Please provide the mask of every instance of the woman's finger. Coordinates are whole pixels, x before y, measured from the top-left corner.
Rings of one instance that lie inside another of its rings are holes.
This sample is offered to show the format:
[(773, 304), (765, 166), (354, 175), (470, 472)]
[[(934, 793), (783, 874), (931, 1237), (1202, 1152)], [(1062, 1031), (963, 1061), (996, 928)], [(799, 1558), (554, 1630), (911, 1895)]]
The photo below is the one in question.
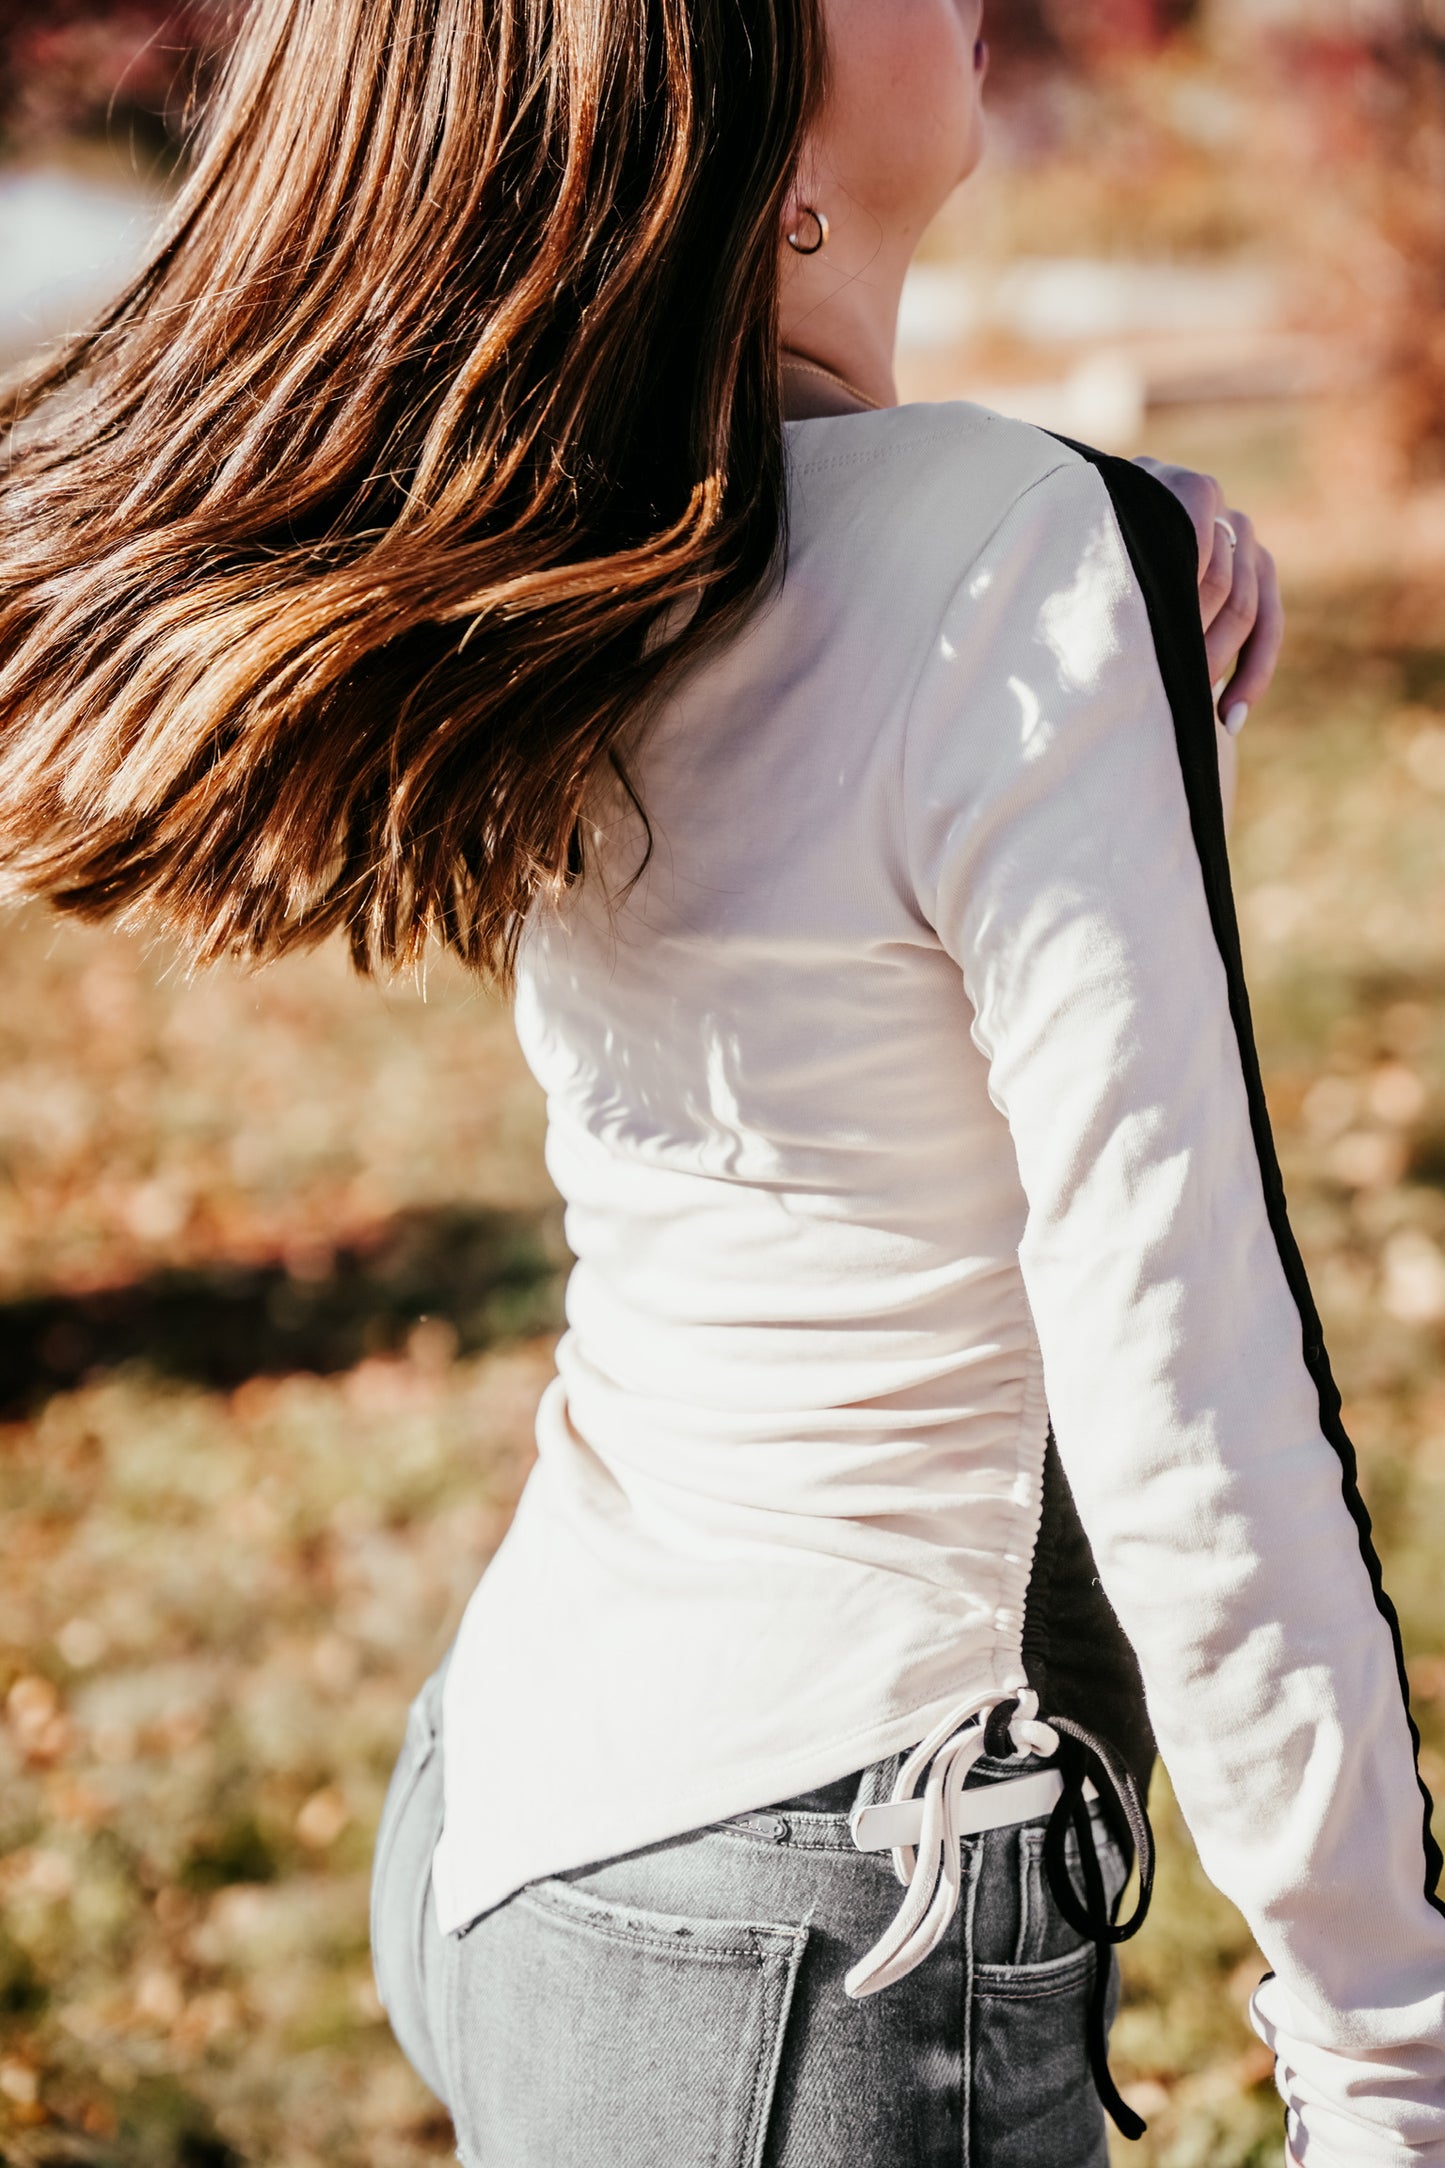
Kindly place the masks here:
[(1257, 547), (1258, 598), (1254, 624), (1237, 659), (1234, 673), (1219, 703), (1221, 715), (1227, 716), (1240, 707), (1251, 708), (1265, 695), (1273, 679), (1284, 639), (1285, 617), (1276, 564), (1268, 549)]
[[(1200, 585), (1201, 615), (1207, 636), (1231, 599), (1236, 583), (1238, 538), (1232, 539), (1222, 516), (1213, 516), (1210, 522), (1210, 557), (1201, 574)], [(1234, 527), (1232, 519), (1227, 525)]]
[(1225, 497), (1220, 483), (1212, 476), (1156, 460), (1143, 455), (1134, 461), (1169, 489), (1187, 512), (1194, 527), (1199, 551), (1200, 586), (1211, 574), (1216, 542), (1215, 519), (1225, 511)]
[(1198, 546), (1200, 602), (1212, 683), (1222, 687), (1218, 712), (1237, 730), (1249, 708), (1264, 696), (1271, 683), (1282, 646), (1284, 615), (1275, 560), (1259, 543), (1252, 522), (1245, 514), (1229, 509), (1218, 481), (1212, 476), (1142, 456), (1134, 461), (1168, 488), (1189, 515)]
[[(1231, 552), (1229, 593), (1205, 629), (1211, 684), (1232, 676), (1235, 666), (1256, 625), (1260, 602), (1259, 549), (1251, 521), (1239, 511), (1227, 515), (1238, 539)], [(1220, 529), (1221, 537), (1227, 551), (1230, 542)]]

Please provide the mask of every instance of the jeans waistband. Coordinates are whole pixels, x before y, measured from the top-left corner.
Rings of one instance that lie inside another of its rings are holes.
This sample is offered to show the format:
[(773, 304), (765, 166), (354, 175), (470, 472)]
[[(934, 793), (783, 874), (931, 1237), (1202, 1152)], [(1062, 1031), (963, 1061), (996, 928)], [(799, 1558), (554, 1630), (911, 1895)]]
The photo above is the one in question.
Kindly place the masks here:
[[(856, 1808), (883, 1803), (892, 1795), (905, 1755), (899, 1752), (823, 1786), (777, 1801), (772, 1801), (754, 1811), (760, 1814), (807, 1814), (836, 1818), (846, 1822)], [(1045, 1765), (1038, 1755), (1006, 1762), (983, 1755), (968, 1773), (967, 1786), (1004, 1781), (1029, 1774)]]

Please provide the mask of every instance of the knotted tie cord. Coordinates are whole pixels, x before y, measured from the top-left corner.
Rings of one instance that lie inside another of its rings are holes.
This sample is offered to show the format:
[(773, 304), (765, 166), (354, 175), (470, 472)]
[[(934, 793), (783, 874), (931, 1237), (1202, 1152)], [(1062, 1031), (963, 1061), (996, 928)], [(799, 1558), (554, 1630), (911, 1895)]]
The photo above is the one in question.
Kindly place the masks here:
[[(1050, 1891), (1068, 1925), (1095, 1945), (1094, 1975), (1086, 2023), (1088, 2061), (1100, 2101), (1124, 2137), (1137, 2140), (1147, 2126), (1120, 2096), (1107, 2064), (1107, 2005), (1112, 1947), (1131, 1938), (1142, 1925), (1151, 1901), (1154, 1866), (1152, 1830), (1136, 1782), (1107, 1744), (1067, 1718), (1040, 1719), (1037, 1693), (1030, 1689), (997, 1704), (975, 1702), (951, 1711), (905, 1759), (892, 1793), (895, 1803), (913, 1799), (920, 1774), (927, 1767), (919, 1846), (893, 1849), (894, 1868), (907, 1893), (889, 1929), (847, 1975), (844, 1989), (854, 2000), (879, 1992), (910, 1972), (938, 1947), (956, 1912), (962, 1885), (960, 1806), (968, 1773), (983, 1755), (1006, 1762), (1037, 1754), (1056, 1766), (1063, 1788), (1047, 1825), (1042, 1858)], [(1118, 1924), (1106, 1892), (1084, 1786), (1087, 1778), (1113, 1792), (1134, 1846), (1141, 1880), (1138, 1899), (1129, 1920)], [(1071, 1877), (1066, 1837), (1073, 1828), (1083, 1884), (1082, 1898)]]

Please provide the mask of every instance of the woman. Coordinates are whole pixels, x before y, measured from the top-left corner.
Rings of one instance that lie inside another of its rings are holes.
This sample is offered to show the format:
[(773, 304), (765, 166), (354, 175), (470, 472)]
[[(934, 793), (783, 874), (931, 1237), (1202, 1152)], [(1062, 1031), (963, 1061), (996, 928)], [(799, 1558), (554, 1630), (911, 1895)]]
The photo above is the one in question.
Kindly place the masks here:
[(0, 777), (8, 885), (85, 914), (160, 915), (198, 955), (271, 955), (341, 928), (363, 967), (415, 959), (433, 936), (516, 987), (522, 1041), (550, 1099), (549, 1153), (578, 1259), (534, 1476), (448, 1659), (416, 1704), (378, 1839), (373, 1926), (380, 1985), (407, 2053), (451, 2108), (466, 2163), (814, 2167), (881, 2161), (1099, 2168), (1104, 2104), (1133, 2132), (1103, 2052), (1128, 1857), (1149, 1889), (1144, 1793), (1157, 1737), (1209, 1873), (1243, 1909), (1274, 1969), (1255, 1996), (1302, 2168), (1445, 2161), (1445, 1941), (1398, 1648), (1269, 1141), (1229, 900), (1210, 678), (1233, 726), (1270, 677), (1279, 623), (1269, 560), (1199, 478), (1171, 476), (1195, 524), (1151, 476), (971, 407), (895, 407), (890, 356), (902, 272), (925, 224), (977, 157), (986, 54), (971, 0), (260, 0), (170, 236), (108, 321), (20, 390), (4, 488)]

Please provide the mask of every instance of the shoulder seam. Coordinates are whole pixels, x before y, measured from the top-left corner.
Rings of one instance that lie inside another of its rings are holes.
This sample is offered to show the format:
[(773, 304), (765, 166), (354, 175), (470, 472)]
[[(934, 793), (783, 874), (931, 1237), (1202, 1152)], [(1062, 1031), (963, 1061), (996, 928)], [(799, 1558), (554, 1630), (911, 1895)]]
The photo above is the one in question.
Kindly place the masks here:
[[(1013, 496), (951, 585), (927, 641), (919, 657), (907, 690), (900, 733), (898, 767), (899, 807), (903, 864), (911, 884), (913, 861), (908, 839), (909, 819), (908, 797), (905, 782), (912, 723), (917, 695), (926, 670), (938, 644), (939, 636), (959, 593), (1007, 521), (1038, 489), (1061, 473), (1074, 471), (1089, 464), (1068, 446), (1064, 447), (1072, 456), (1057, 461)], [(923, 904), (915, 889), (915, 900)]]
[[(806, 458), (789, 458), (789, 471), (798, 474), (811, 474), (861, 466), (896, 456), (900, 446), (885, 442), (856, 450)], [(988, 409), (978, 409), (982, 419), (966, 441), (986, 431), (996, 422), (1011, 423), (1066, 451), (1070, 456), (1059, 464), (1087, 464), (1073, 447), (1033, 424), (1016, 421), (1014, 417), (997, 415)], [(956, 432), (936, 428), (908, 440), (910, 448), (954, 444), (960, 441)]]
[[(798, 474), (816, 473), (866, 465), (895, 456), (899, 448), (895, 445), (881, 444), (851, 452), (803, 460), (789, 460), (789, 471)], [(911, 444), (921, 447), (955, 441), (951, 434), (941, 431), (934, 431), (911, 440)]]

